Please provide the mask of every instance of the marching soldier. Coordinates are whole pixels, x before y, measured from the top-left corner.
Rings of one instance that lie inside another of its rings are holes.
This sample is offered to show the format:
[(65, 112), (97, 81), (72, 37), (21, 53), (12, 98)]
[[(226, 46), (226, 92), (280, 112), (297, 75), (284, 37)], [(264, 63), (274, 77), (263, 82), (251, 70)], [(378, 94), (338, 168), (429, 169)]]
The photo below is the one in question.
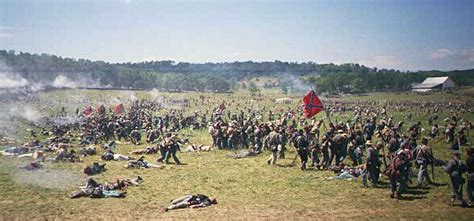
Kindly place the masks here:
[(462, 174), (466, 172), (466, 165), (461, 162), (460, 159), (460, 152), (456, 150), (452, 150), (451, 157), (451, 158), (448, 162), (447, 166), (443, 169), (450, 175), (451, 184), (452, 188), (451, 197), (451, 206), (454, 206), (456, 198), (457, 199), (461, 201), (462, 208), (463, 207), (467, 207), (467, 204), (463, 198), (462, 190), (462, 186), (465, 182), (464, 177), (463, 179)]
[(297, 151), (301, 160), (301, 170), (305, 171), (306, 169), (306, 164), (308, 160), (308, 151), (309, 143), (305, 135), (304, 134), (303, 130), (299, 130), (298, 133), (298, 135), (296, 139), (296, 145)]

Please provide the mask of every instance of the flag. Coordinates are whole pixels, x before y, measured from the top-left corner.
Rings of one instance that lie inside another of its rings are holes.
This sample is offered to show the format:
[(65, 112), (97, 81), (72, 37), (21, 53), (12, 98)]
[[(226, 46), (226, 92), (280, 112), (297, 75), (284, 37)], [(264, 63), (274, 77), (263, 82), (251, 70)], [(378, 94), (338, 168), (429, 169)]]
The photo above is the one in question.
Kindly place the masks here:
[(87, 116), (91, 115), (93, 111), (91, 106), (90, 105), (86, 107), (85, 107), (82, 113)]
[(224, 111), (226, 108), (225, 104), (223, 103), (225, 102), (222, 102), (219, 107), (220, 111)]
[(116, 114), (120, 114), (124, 112), (124, 107), (122, 103), (115, 105), (114, 110), (114, 111)]
[(307, 95), (303, 97), (303, 102), (302, 106), (304, 110), (304, 114), (306, 118), (310, 118), (314, 116), (323, 110), (324, 110), (323, 104), (322, 103), (314, 91), (315, 90), (311, 90)]

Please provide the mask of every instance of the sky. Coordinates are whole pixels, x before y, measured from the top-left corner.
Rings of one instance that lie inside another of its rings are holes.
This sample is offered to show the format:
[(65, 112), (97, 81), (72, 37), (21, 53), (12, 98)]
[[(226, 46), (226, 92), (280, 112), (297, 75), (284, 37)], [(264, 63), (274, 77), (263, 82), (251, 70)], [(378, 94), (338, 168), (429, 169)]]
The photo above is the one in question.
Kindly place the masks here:
[(405, 70), (449, 70), (474, 68), (474, 0), (340, 0), (336, 1), (282, 0), (208, 0), (204, 1), (178, 0), (171, 1), (129, 0), (0, 0), (0, 50), (12, 50), (39, 54), (44, 53), (67, 57), (114, 62), (136, 62), (154, 60), (168, 60), (192, 62), (274, 61), (329, 63), (358, 63), (371, 67)]

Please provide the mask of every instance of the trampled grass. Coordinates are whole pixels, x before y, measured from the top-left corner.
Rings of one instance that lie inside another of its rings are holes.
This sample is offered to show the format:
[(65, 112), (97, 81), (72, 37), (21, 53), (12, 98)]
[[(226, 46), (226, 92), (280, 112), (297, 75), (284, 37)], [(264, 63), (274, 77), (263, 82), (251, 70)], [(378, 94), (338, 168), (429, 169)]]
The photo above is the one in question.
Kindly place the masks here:
[[(84, 184), (87, 178), (81, 172), (84, 166), (100, 159), (99, 155), (84, 158), (84, 162), (71, 164), (65, 163), (50, 164), (44, 165), (49, 171), (70, 171), (71, 181), (60, 188), (49, 188), (18, 178), (19, 174), (25, 174), (17, 167), (29, 161), (0, 157), (0, 208), (0, 219), (11, 218), (24, 219), (41, 218), (82, 219), (86, 218), (113, 219), (135, 219), (139, 218), (152, 219), (292, 219), (380, 219), (473, 220), (474, 208), (452, 207), (448, 205), (450, 190), (449, 184), (427, 189), (410, 189), (405, 200), (396, 200), (389, 197), (388, 180), (383, 176), (382, 181), (386, 184), (380, 188), (362, 188), (360, 179), (348, 181), (327, 180), (326, 177), (333, 176), (332, 172), (311, 170), (304, 172), (297, 167), (291, 164), (295, 153), (291, 146), (286, 159), (279, 160), (276, 166), (267, 166), (268, 151), (258, 156), (235, 160), (228, 155), (236, 152), (224, 150), (193, 153), (182, 152), (177, 155), (185, 165), (179, 166), (171, 164), (161, 169), (156, 168), (136, 170), (124, 169), (125, 162), (107, 161), (107, 171), (93, 177), (101, 182), (140, 175), (145, 181), (141, 186), (127, 188), (127, 197), (120, 199), (93, 199), (89, 198), (71, 199), (67, 195), (79, 186)], [(275, 108), (275, 103), (268, 97), (253, 103), (249, 95), (223, 94), (204, 94), (209, 102), (200, 103), (198, 93), (180, 94), (162, 94), (167, 97), (196, 99), (194, 102), (202, 112), (215, 107), (225, 98), (231, 100), (228, 109), (263, 108)], [(42, 94), (39, 101), (32, 106), (50, 101), (51, 106), (43, 111), (52, 111), (65, 103), (53, 102), (74, 95), (84, 97), (83, 104), (107, 100), (124, 92), (65, 91)], [(167, 212), (161, 211), (173, 199), (189, 193), (200, 193), (217, 197), (219, 203), (210, 207), (201, 209), (186, 209)], [(187, 138), (194, 144), (210, 144), (211, 140), (206, 130), (184, 130), (179, 132), (180, 137)], [(449, 156), (447, 145), (441, 142), (433, 145), (436, 157), (447, 160)], [(146, 144), (138, 146), (122, 143), (116, 148), (116, 152), (127, 155), (132, 150), (143, 148)], [(435, 171), (435, 182), (440, 183), (448, 183), (448, 177), (438, 166)], [(426, 125), (428, 114), (418, 113), (407, 125), (420, 120)], [(401, 120), (408, 112), (394, 113), (395, 121)], [(145, 155), (146, 161), (154, 162), (158, 155)], [(148, 92), (136, 92), (137, 96), (148, 96)], [(297, 107), (296, 103), (282, 106), (282, 108)], [(56, 182), (63, 177), (51, 177), (51, 182)], [(471, 113), (464, 116), (472, 121), (474, 117)], [(468, 140), (472, 142), (474, 136), (471, 130)], [(350, 116), (338, 115), (339, 121)], [(192, 107), (185, 112), (191, 113), (196, 109)], [(473, 99), (464, 96), (464, 100)], [(443, 113), (441, 119), (449, 113)], [(131, 96), (125, 93), (124, 97)]]

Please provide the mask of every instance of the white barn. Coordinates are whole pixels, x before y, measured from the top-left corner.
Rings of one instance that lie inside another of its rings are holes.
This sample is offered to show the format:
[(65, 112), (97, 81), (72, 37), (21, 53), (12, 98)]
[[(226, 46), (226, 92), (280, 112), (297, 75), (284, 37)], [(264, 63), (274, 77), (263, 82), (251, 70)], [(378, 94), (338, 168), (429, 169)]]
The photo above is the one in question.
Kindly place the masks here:
[(448, 77), (427, 77), (421, 84), (417, 84), (412, 87), (412, 91), (415, 92), (422, 92), (441, 91), (451, 90), (455, 87), (455, 83)]

